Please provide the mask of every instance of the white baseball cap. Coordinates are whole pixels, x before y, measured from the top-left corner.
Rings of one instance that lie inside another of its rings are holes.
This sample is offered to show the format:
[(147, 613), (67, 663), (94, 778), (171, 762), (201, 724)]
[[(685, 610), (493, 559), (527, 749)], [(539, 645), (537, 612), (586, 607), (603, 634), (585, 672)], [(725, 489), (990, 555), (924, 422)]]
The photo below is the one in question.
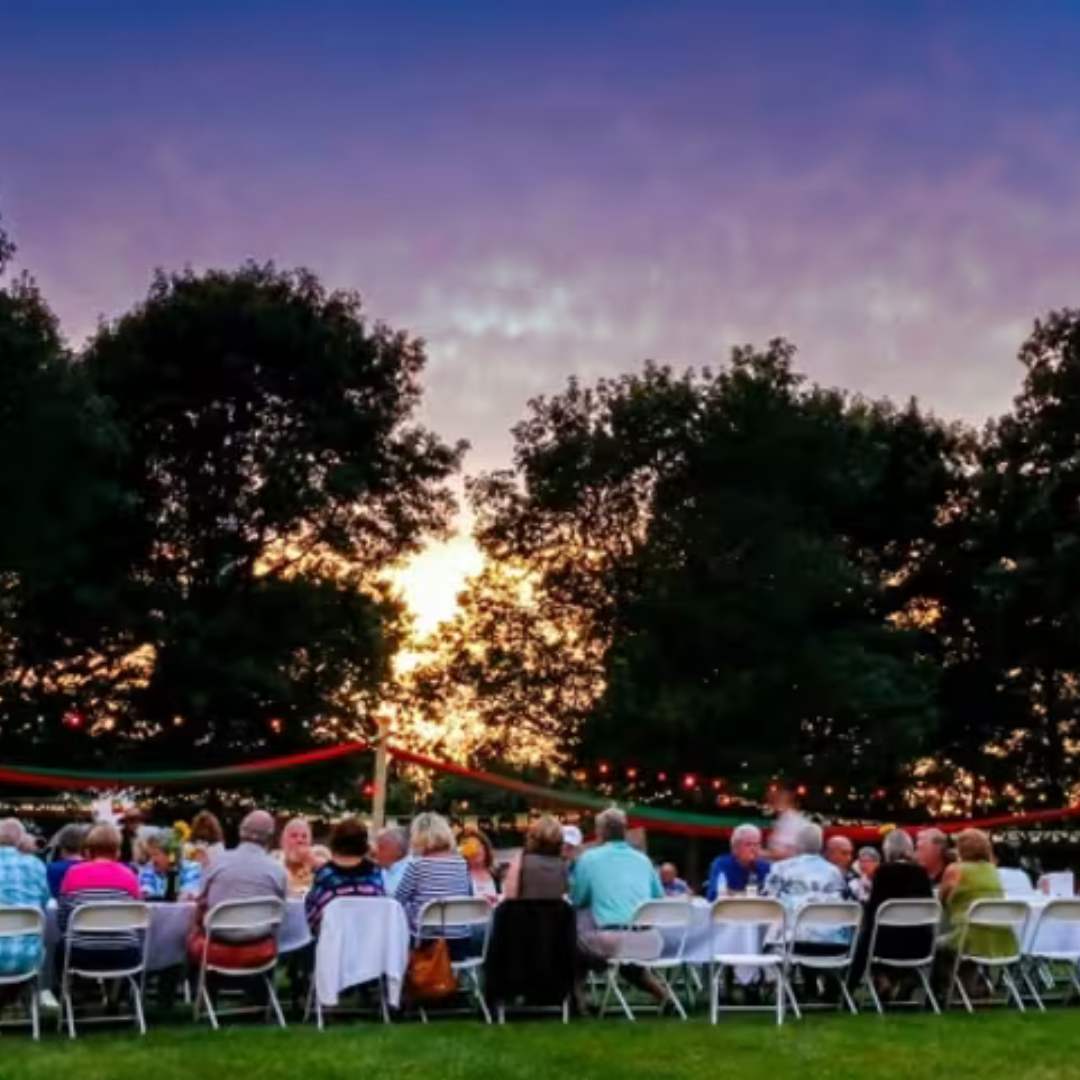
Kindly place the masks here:
[(583, 841), (583, 835), (581, 830), (578, 826), (570, 824), (562, 826), (562, 835), (563, 843), (573, 847), (577, 847), (581, 845)]

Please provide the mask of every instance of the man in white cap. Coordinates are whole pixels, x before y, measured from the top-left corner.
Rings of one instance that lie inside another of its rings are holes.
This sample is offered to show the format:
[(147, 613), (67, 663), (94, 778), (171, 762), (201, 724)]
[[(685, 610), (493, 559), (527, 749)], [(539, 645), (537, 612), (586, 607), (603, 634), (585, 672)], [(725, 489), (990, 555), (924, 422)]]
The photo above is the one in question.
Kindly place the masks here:
[(562, 851), (563, 857), (571, 867), (579, 855), (583, 840), (582, 830), (576, 825), (568, 824), (562, 827), (563, 846)]

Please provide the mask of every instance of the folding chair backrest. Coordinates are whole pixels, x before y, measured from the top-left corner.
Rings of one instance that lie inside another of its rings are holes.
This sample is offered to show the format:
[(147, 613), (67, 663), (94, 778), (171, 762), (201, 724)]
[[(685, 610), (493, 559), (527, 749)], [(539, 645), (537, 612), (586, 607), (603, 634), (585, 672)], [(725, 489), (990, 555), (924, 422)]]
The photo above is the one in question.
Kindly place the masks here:
[[(886, 901), (877, 909), (868, 954), (872, 961), (878, 958), (877, 945), (879, 931), (883, 928), (894, 930), (925, 931), (921, 936), (912, 936), (913, 943), (917, 943), (921, 937), (925, 939), (925, 955), (918, 957), (909, 955), (904, 957), (905, 964), (930, 963), (934, 960), (936, 931), (942, 920), (942, 907), (935, 898), (904, 898)], [(887, 963), (892, 957), (881, 957)]]
[(876, 913), (876, 925), (880, 927), (909, 927), (936, 926), (941, 922), (942, 910), (938, 900), (931, 898), (891, 899), (881, 904)]
[(631, 920), (631, 926), (638, 928), (683, 928), (692, 921), (693, 907), (688, 899), (664, 899), (647, 901), (640, 905)]
[(18, 905), (0, 907), (0, 938), (34, 935), (43, 936), (45, 925), (44, 913), (38, 908), (32, 906)]
[(1030, 909), (1027, 901), (1003, 899), (986, 899), (974, 901), (969, 909), (967, 921), (969, 926), (984, 928), (1007, 928), (1016, 931), (1022, 929), (1030, 914)]
[(69, 921), (69, 933), (81, 935), (94, 934), (112, 934), (125, 931), (147, 931), (150, 921), (150, 911), (148, 903), (133, 901), (103, 901), (83, 904), (75, 908)]
[(711, 920), (714, 925), (737, 924), (766, 927), (770, 931), (782, 932), (785, 924), (786, 915), (784, 907), (778, 900), (771, 898), (733, 898), (718, 898), (713, 904), (711, 910)]
[(811, 926), (833, 929), (850, 928), (854, 930), (859, 927), (862, 917), (862, 908), (859, 903), (847, 901), (815, 901), (811, 900), (800, 907), (796, 913), (794, 923), (794, 935), (797, 939), (799, 931)]
[(276, 897), (267, 896), (233, 901), (224, 901), (216, 905), (208, 912), (205, 922), (206, 933), (210, 937), (217, 933), (240, 931), (268, 936), (275, 931), (282, 921), (284, 913), (284, 902)]
[(1036, 920), (1034, 930), (1030, 937), (1030, 946), (1027, 952), (1038, 952), (1043, 929), (1048, 923), (1060, 928), (1063, 924), (1080, 930), (1080, 898), (1060, 898), (1051, 900), (1040, 910), (1033, 907), (1032, 915)]
[(418, 921), (418, 930), (441, 930), (448, 926), (459, 927), (484, 926), (490, 922), (492, 908), (485, 899), (468, 897), (451, 897), (428, 902), (421, 911)]

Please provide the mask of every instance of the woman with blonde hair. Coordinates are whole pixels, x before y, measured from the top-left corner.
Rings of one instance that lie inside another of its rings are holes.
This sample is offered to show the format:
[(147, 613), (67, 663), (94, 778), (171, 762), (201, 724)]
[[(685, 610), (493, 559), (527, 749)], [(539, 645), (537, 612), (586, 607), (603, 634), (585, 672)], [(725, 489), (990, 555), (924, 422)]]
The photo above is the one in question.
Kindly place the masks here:
[(288, 895), (292, 897), (304, 897), (311, 886), (318, 864), (312, 849), (312, 830), (307, 820), (302, 817), (295, 817), (286, 823), (282, 830), (280, 841), (280, 849), (274, 854), (283, 864), (286, 870)]
[(1014, 932), (1007, 928), (978, 927), (969, 931), (967, 921), (972, 904), (982, 899), (1001, 899), (1004, 895), (997, 869), (992, 862), (993, 852), (989, 836), (980, 830), (971, 828), (961, 831), (956, 838), (958, 861), (948, 866), (942, 876), (939, 895), (947, 919), (948, 933), (942, 944), (945, 949), (955, 952), (962, 944), (965, 952), (973, 952), (993, 956), (1007, 956), (1016, 952)]
[[(395, 892), (395, 897), (404, 907), (411, 931), (415, 932), (421, 909), (430, 901), (454, 897), (471, 896), (473, 891), (468, 865), (456, 849), (454, 835), (448, 822), (440, 814), (428, 812), (419, 814), (414, 820), (410, 832), (410, 841), (413, 858), (406, 867)], [(453, 958), (462, 959), (467, 954), (468, 928), (447, 927), (446, 934)]]
[(504, 895), (509, 899), (561, 899), (568, 892), (568, 874), (567, 861), (562, 857), (563, 831), (559, 822), (549, 815), (544, 815), (530, 823), (526, 836), (524, 851), (514, 859), (507, 874)]

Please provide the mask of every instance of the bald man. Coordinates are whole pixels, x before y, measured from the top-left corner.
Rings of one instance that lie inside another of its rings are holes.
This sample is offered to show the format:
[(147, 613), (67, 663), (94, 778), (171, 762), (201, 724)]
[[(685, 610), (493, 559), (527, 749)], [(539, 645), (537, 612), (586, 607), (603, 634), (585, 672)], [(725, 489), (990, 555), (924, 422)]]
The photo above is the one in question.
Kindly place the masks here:
[(854, 858), (854, 848), (851, 840), (844, 836), (833, 836), (827, 841), (824, 852), (826, 860), (838, 868), (846, 880), (851, 869)]
[[(283, 865), (271, 857), (268, 851), (275, 834), (275, 820), (268, 812), (257, 810), (248, 814), (240, 824), (238, 846), (217, 856), (206, 872), (199, 900), (198, 918), (200, 927), (205, 913), (224, 901), (271, 897), (286, 898), (286, 874)], [(249, 940), (234, 934), (228, 940)]]

